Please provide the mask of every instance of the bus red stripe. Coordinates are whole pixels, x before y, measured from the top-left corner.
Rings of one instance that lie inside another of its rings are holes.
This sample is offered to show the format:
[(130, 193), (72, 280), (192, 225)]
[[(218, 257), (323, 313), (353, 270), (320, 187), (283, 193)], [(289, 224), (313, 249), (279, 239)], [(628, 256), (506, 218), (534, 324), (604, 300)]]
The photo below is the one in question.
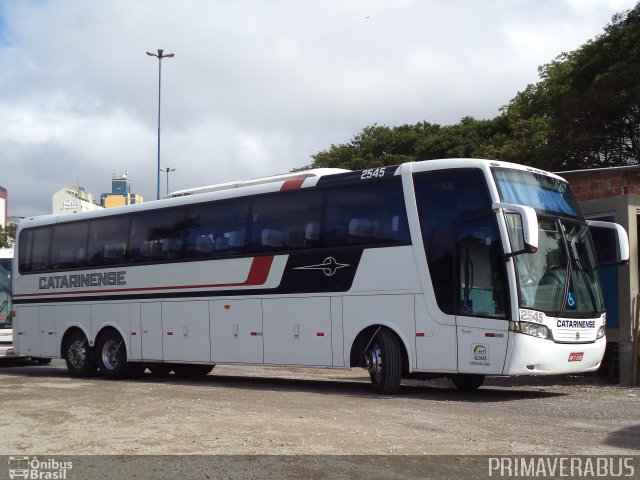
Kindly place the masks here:
[(300, 178), (298, 179), (294, 179), (285, 181), (281, 187), (280, 191), (294, 190), (297, 189), (301, 188), (301, 187), (304, 182), (305, 178)]
[(254, 257), (247, 277), (244, 282), (236, 283), (209, 284), (148, 287), (134, 288), (73, 291), (61, 291), (14, 295), (14, 298), (60, 295), (70, 295), (104, 293), (113, 293), (136, 292), (147, 291), (170, 290), (193, 289), (235, 287), (264, 285), (268, 278), (274, 258), (274, 256), (262, 256), (260, 257)]

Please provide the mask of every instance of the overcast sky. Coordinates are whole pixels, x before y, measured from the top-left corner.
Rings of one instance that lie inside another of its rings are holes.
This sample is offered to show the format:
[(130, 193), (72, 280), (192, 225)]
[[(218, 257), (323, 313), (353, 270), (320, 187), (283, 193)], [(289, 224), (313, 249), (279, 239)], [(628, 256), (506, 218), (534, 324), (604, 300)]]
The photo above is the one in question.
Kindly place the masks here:
[[(158, 60), (145, 54), (160, 48), (176, 56), (162, 61), (162, 99), (161, 164), (176, 169), (169, 177), (170, 190), (283, 173), (311, 162), (310, 156), (335, 144), (347, 142), (364, 127), (375, 123), (390, 126), (423, 121), (442, 124), (457, 123), (462, 117), (491, 118), (526, 85), (538, 81), (537, 69), (564, 51), (571, 51), (599, 34), (615, 13), (634, 7), (635, 0), (148, 0), (24, 0), (0, 0), (0, 185), (9, 191), (9, 215), (24, 216), (51, 213), (51, 195), (65, 185), (81, 185), (98, 197), (111, 189), (111, 176), (127, 171), (134, 190), (150, 201), (156, 197)], [(161, 174), (161, 193), (165, 194), (166, 176)]]

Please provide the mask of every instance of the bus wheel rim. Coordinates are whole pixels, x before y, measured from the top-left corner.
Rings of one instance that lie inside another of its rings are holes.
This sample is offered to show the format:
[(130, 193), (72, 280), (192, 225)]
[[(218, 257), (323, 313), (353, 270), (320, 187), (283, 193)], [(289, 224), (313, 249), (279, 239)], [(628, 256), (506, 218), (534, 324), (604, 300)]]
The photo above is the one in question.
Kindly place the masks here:
[(376, 342), (367, 352), (366, 357), (367, 368), (370, 375), (376, 382), (380, 382), (382, 375), (382, 363), (383, 359), (380, 347)]
[(113, 370), (118, 367), (118, 353), (119, 345), (116, 341), (112, 340), (108, 340), (104, 345), (101, 353), (102, 363), (106, 369)]
[(75, 340), (70, 346), (68, 352), (68, 359), (72, 366), (76, 368), (80, 368), (84, 366), (86, 362), (87, 358), (87, 352), (83, 341), (79, 340)]

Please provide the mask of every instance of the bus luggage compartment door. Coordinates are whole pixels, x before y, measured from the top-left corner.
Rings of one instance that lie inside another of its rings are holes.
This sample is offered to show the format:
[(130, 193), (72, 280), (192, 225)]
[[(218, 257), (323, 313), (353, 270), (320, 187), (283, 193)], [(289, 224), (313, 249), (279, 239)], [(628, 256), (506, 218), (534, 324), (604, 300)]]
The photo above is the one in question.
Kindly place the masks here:
[(211, 321), (211, 361), (219, 363), (240, 363), (259, 364), (263, 363), (262, 309), (261, 299), (228, 299), (210, 301), (209, 306)]
[(499, 320), (467, 317), (457, 317), (458, 370), (460, 373), (493, 374), (497, 375), (502, 374), (505, 360), (508, 341), (508, 322)]
[(332, 340), (331, 299), (327, 297), (313, 297), (309, 298), (291, 298), (269, 299), (263, 300), (264, 349), (264, 359), (266, 364), (285, 365), (332, 366)]

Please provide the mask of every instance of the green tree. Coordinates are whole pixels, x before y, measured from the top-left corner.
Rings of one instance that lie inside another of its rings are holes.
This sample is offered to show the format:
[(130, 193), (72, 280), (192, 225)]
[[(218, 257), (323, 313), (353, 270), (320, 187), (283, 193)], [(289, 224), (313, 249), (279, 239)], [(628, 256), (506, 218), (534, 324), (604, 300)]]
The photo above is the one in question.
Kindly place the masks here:
[(391, 127), (377, 125), (366, 127), (347, 144), (333, 145), (328, 149), (312, 155), (313, 163), (304, 168), (335, 167), (353, 169), (360, 169), (397, 164), (404, 162), (440, 158), (484, 156), (488, 153), (495, 153), (508, 132), (508, 124), (504, 115), (491, 120), (477, 120), (471, 117), (465, 117), (457, 125), (445, 126), (423, 122), (413, 125), (406, 125)]
[(7, 237), (7, 233), (4, 228), (0, 225), (0, 248), (5, 248), (9, 246)]
[(16, 230), (16, 225), (11, 224), (3, 229), (0, 225), (0, 248), (7, 248), (11, 246), (14, 242)]
[(640, 158), (640, 3), (634, 9), (615, 16), (604, 32), (575, 51), (563, 54), (539, 69), (541, 81), (517, 94), (505, 109), (512, 135), (503, 146), (501, 155), (506, 158), (520, 157), (522, 162), (549, 169), (562, 170), (635, 164)]
[(395, 127), (373, 125), (366, 127), (347, 144), (334, 145), (312, 156), (313, 162), (306, 167), (338, 167), (350, 169), (360, 169), (400, 163), (408, 161), (458, 157), (481, 157), (526, 164), (553, 171), (636, 164), (640, 161), (640, 3), (633, 9), (614, 16), (611, 23), (604, 28), (604, 32), (575, 51), (562, 54), (551, 62), (539, 68), (540, 81), (527, 87), (502, 108), (502, 114), (490, 120), (480, 120), (464, 116), (458, 124), (444, 126), (425, 122)]

